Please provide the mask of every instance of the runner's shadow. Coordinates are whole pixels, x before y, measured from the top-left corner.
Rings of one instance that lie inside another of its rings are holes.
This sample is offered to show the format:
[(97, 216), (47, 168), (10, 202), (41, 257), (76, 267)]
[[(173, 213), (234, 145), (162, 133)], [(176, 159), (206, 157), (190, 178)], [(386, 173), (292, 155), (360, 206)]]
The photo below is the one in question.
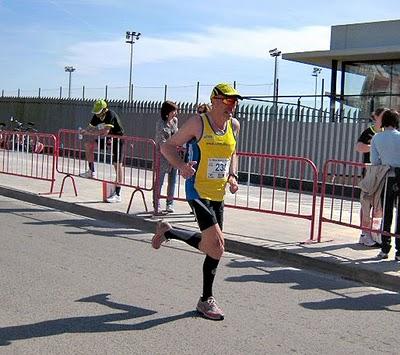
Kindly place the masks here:
[(102, 315), (64, 318), (44, 321), (36, 323), (14, 326), (0, 328), (0, 346), (10, 345), (12, 341), (50, 336), (67, 333), (88, 333), (107, 332), (144, 330), (181, 319), (195, 317), (197, 313), (195, 311), (191, 311), (167, 317), (152, 319), (138, 323), (132, 324), (116, 324), (112, 322), (124, 321), (152, 315), (156, 313), (156, 311), (124, 304), (113, 302), (108, 299), (109, 294), (106, 293), (80, 299), (75, 302), (88, 302), (95, 303), (106, 306), (110, 308), (124, 311), (120, 313), (114, 313)]

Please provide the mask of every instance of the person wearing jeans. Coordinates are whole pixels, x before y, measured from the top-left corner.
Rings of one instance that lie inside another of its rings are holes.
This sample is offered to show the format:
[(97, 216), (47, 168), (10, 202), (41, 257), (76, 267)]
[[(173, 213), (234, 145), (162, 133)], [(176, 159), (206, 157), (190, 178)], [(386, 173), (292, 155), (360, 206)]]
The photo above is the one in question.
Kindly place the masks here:
[(156, 132), (155, 139), (157, 146), (157, 153), (159, 157), (160, 174), (159, 175), (158, 187), (155, 188), (153, 196), (153, 200), (154, 214), (162, 214), (159, 199), (165, 178), (165, 174), (168, 174), (167, 188), (166, 213), (174, 213), (174, 208), (173, 203), (174, 199), (177, 171), (160, 153), (160, 145), (164, 143), (174, 134), (178, 131), (178, 122), (177, 115), (178, 107), (173, 101), (166, 101), (162, 104), (161, 111), (161, 116), (156, 125)]
[[(375, 134), (371, 142), (371, 163), (374, 165), (386, 165), (391, 167), (384, 190), (382, 194), (382, 198), (384, 207), (383, 224), (383, 229), (382, 238), (381, 251), (377, 256), (378, 259), (387, 259), (391, 248), (391, 237), (390, 235), (393, 217), (393, 209), (396, 203), (398, 207), (398, 193), (399, 188), (395, 174), (396, 168), (400, 168), (400, 138), (399, 125), (400, 117), (398, 112), (394, 110), (385, 110), (381, 115), (383, 132)], [(396, 248), (395, 260), (400, 261), (400, 214), (397, 212), (397, 220), (395, 234), (397, 235), (395, 244)]]

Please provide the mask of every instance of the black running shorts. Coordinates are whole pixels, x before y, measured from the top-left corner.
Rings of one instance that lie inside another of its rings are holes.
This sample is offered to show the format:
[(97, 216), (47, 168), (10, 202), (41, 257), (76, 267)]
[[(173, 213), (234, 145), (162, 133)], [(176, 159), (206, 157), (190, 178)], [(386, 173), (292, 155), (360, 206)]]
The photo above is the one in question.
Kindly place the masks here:
[(192, 209), (195, 215), (198, 224), (201, 231), (202, 231), (216, 224), (218, 224), (222, 231), (223, 225), (223, 221), (224, 201), (213, 201), (205, 199), (196, 199), (194, 200), (189, 200), (188, 202)]

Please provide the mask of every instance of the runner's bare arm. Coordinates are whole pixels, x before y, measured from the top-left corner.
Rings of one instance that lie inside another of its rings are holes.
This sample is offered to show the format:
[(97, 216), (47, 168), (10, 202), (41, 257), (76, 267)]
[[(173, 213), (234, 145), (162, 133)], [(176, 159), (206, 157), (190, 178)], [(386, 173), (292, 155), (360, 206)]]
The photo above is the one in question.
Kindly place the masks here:
[[(237, 175), (238, 170), (237, 161), (237, 160), (236, 149), (232, 155), (230, 169), (229, 173), (235, 175)], [(240, 124), (238, 120), (234, 118), (232, 118), (232, 125), (235, 137), (237, 139), (240, 129)]]
[[(230, 184), (229, 188), (231, 193), (235, 193), (238, 189), (238, 182), (236, 177), (238, 173), (238, 166), (236, 150), (235, 150), (233, 154), (232, 154), (230, 167), (229, 172), (231, 175), (229, 176), (228, 183)], [(233, 129), (236, 139), (237, 139), (240, 129), (240, 125), (238, 120), (234, 118), (233, 117), (232, 122)]]
[(169, 161), (169, 163), (180, 170), (183, 177), (185, 178), (189, 177), (193, 175), (195, 171), (192, 166), (196, 163), (192, 162), (185, 163), (177, 151), (177, 147), (181, 146), (189, 141), (193, 138), (199, 139), (202, 129), (202, 124), (200, 116), (194, 116), (184, 123), (181, 128), (164, 143), (160, 147), (161, 152), (165, 158)]

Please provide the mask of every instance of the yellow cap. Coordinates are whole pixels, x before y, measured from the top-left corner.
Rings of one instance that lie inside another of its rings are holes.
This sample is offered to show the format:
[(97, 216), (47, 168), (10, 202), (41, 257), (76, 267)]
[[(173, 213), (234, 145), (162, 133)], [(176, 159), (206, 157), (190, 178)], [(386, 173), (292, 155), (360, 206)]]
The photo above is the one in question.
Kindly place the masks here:
[(242, 98), (238, 91), (229, 84), (227, 83), (220, 83), (214, 87), (211, 93), (210, 98), (211, 99), (216, 96), (220, 95), (230, 97), (235, 97), (239, 99), (243, 99)]
[(104, 100), (100, 99), (95, 102), (93, 106), (92, 113), (97, 114), (101, 113), (103, 110), (103, 109), (107, 108), (107, 102)]

